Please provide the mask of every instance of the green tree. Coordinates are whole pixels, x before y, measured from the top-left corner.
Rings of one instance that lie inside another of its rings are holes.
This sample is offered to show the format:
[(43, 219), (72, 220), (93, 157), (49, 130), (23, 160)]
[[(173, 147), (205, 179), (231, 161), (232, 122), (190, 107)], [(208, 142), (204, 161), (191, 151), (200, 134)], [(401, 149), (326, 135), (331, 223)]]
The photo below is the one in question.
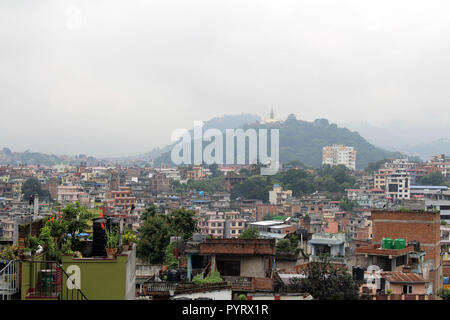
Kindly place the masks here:
[(419, 179), (419, 183), (422, 185), (426, 185), (441, 186), (443, 185), (450, 186), (449, 182), (445, 176), (443, 176), (441, 172), (433, 172), (428, 175), (424, 176)]
[(42, 189), (42, 186), (39, 180), (35, 178), (30, 178), (26, 180), (22, 186), (22, 194), (24, 195), (24, 199), (28, 201), (28, 199), (36, 194), (42, 199), (45, 198), (49, 198), (50, 194), (48, 190), (46, 190)]
[(176, 248), (177, 244), (177, 242), (175, 241), (171, 243), (170, 242), (167, 246), (165, 250), (165, 255), (164, 262), (170, 270), (171, 269), (178, 267), (178, 261), (174, 254), (174, 249)]
[(311, 294), (314, 299), (321, 300), (359, 300), (359, 288), (362, 282), (355, 281), (350, 273), (345, 270), (345, 268), (335, 267), (327, 261), (309, 262), (305, 271), (306, 278), (300, 279), (293, 279), (290, 286), (288, 286), (288, 290), (292, 292), (302, 292)]
[(195, 210), (188, 210), (184, 208), (179, 208), (172, 211), (170, 222), (170, 226), (173, 233), (181, 237), (185, 240), (189, 239), (192, 235), (197, 229), (197, 222), (195, 218)]
[(253, 226), (246, 229), (240, 234), (239, 239), (248, 239), (246, 240), (254, 239), (258, 239), (259, 237), (259, 231), (257, 227)]
[(223, 176), (223, 172), (219, 170), (218, 165), (216, 163), (212, 163), (214, 164), (209, 165), (209, 168), (211, 172), (211, 177), (218, 177)]
[(258, 199), (267, 202), (268, 200), (268, 192), (273, 188), (272, 184), (268, 181), (266, 176), (255, 175), (250, 177), (243, 182), (238, 184), (233, 187), (232, 194), (235, 197), (240, 197), (250, 199)]
[(351, 211), (356, 207), (358, 207), (358, 203), (356, 201), (352, 201), (345, 198), (346, 199), (342, 199), (339, 204), (340, 209), (346, 211)]
[(139, 235), (137, 243), (137, 256), (146, 261), (153, 263), (159, 263), (164, 260), (165, 250), (170, 241), (170, 238), (173, 234), (168, 220), (165, 216), (159, 215), (148, 216), (141, 228), (139, 230)]
[(291, 241), (288, 239), (281, 239), (277, 241), (276, 248), (276, 253), (287, 254), (292, 252), (296, 250), (292, 248)]
[(437, 293), (438, 296), (444, 300), (450, 300), (450, 291), (449, 289), (441, 288)]
[(79, 240), (77, 234), (85, 232), (89, 225), (89, 221), (93, 219), (95, 215), (91, 212), (84, 206), (82, 206), (78, 201), (74, 204), (67, 204), (62, 210), (62, 217), (65, 221), (65, 229), (68, 231), (66, 232), (71, 234), (72, 243), (72, 247), (76, 250), (79, 244)]
[(157, 213), (157, 206), (153, 204), (150, 205), (150, 206), (146, 208), (144, 212), (142, 213), (141, 218), (143, 221), (147, 220), (148, 217), (154, 217)]
[(366, 168), (365, 167), (364, 171), (371, 174), (372, 173), (379, 170), (384, 164), (384, 163), (392, 161), (392, 159), (384, 159), (374, 162), (370, 162)]

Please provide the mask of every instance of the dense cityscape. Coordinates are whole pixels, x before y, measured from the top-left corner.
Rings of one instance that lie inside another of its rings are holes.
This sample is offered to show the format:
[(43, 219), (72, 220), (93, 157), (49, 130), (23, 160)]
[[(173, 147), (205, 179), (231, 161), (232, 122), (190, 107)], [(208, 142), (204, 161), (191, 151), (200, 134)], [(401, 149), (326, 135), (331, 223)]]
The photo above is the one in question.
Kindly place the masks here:
[[(450, 179), (450, 159), (441, 153), (426, 161), (410, 160), (406, 157), (373, 161), (363, 170), (355, 169), (359, 151), (353, 146), (333, 144), (322, 147), (322, 166), (308, 166), (298, 161), (287, 162), (275, 175), (261, 175), (264, 164), (231, 165), (213, 164), (175, 166), (168, 164), (153, 165), (153, 159), (115, 163), (80, 155), (53, 165), (0, 165), (0, 192), (1, 294), (4, 299), (182, 300), (192, 299), (235, 300), (423, 300), (447, 299), (449, 290), (450, 262), (448, 255), (450, 240)], [(273, 110), (266, 123), (273, 123)]]
[(421, 310), (435, 312), (450, 299), (450, 85), (447, 80), (450, 67), (450, 2), (443, 0), (420, 1), (290, 0), (137, 0), (1, 0), (0, 5), (0, 305), (2, 317), (97, 317), (139, 316), (184, 319), (223, 319), (301, 317), (310, 312), (315, 317), (409, 317)]

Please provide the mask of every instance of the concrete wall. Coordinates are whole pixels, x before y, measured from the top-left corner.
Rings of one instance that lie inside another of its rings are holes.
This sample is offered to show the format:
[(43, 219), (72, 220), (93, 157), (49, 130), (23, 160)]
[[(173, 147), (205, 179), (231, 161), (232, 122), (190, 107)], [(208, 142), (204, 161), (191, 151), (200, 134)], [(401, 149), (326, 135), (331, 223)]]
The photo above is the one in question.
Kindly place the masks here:
[(180, 294), (174, 296), (174, 298), (181, 297), (187, 297), (193, 299), (205, 297), (211, 298), (214, 300), (232, 300), (232, 293), (231, 289), (228, 289), (224, 290), (213, 291), (203, 292), (199, 292), (187, 294), (184, 293)]
[(265, 261), (264, 257), (257, 256), (253, 256), (251, 257), (244, 257), (241, 259), (240, 270), (241, 273), (240, 276), (245, 277), (265, 277)]
[[(135, 272), (134, 268), (135, 252), (130, 250), (128, 254), (117, 255), (117, 259), (93, 258), (84, 258), (78, 259), (71, 256), (62, 256), (62, 264), (65, 271), (72, 277), (79, 277), (80, 288), (89, 300), (123, 300), (132, 298), (133, 293), (131, 292), (132, 286), (135, 291)], [(63, 300), (65, 297), (67, 283), (63, 283)], [(69, 290), (70, 297), (72, 290)]]
[(127, 264), (126, 267), (126, 278), (125, 299), (128, 300), (135, 300), (136, 298), (136, 245), (133, 244), (133, 248), (129, 251)]
[[(403, 294), (403, 284), (395, 283), (389, 283), (389, 287), (392, 291), (392, 294)], [(414, 284), (412, 294), (426, 294), (425, 284)]]

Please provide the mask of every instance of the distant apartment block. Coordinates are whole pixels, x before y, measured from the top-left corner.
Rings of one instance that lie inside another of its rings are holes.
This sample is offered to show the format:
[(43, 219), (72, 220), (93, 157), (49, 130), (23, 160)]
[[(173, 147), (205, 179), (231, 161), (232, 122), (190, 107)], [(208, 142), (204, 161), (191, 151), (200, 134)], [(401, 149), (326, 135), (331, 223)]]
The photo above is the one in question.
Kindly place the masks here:
[(328, 165), (332, 166), (343, 165), (348, 168), (352, 170), (356, 170), (356, 151), (353, 147), (341, 145), (334, 145), (328, 146), (323, 147), (322, 160), (322, 165)]
[(386, 177), (386, 186), (385, 190), (386, 192), (386, 196), (392, 198), (393, 200), (400, 199), (410, 199), (410, 177), (409, 173), (405, 170), (398, 170)]
[(292, 198), (292, 190), (283, 190), (281, 186), (277, 184), (273, 185), (273, 190), (269, 191), (269, 200), (270, 204), (275, 205), (283, 204), (287, 201)]

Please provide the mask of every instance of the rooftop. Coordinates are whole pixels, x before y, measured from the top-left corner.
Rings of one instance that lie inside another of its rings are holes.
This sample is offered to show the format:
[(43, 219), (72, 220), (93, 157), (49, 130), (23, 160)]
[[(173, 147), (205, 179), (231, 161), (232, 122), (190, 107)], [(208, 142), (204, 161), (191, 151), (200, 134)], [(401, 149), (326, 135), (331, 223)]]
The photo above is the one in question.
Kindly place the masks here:
[(262, 221), (250, 223), (250, 225), (259, 226), (265, 226), (280, 225), (285, 223), (282, 221), (270, 220), (266, 220), (268, 221)]
[(425, 283), (427, 282), (424, 278), (419, 275), (415, 273), (407, 273), (399, 271), (396, 271), (392, 272), (386, 272), (384, 273), (386, 280), (392, 283)]

